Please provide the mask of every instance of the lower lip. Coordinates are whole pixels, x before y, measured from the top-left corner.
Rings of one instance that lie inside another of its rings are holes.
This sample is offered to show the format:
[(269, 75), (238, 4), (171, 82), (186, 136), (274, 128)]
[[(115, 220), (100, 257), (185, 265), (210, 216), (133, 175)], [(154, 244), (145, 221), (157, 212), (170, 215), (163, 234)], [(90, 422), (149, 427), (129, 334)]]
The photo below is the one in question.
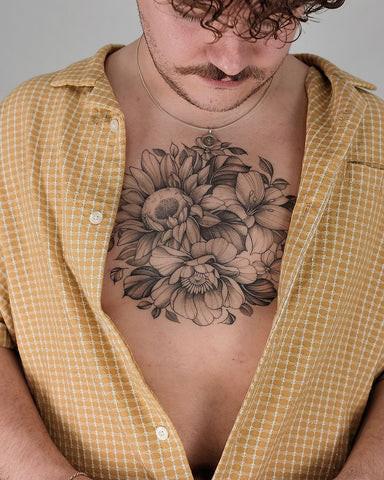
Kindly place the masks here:
[(234, 81), (218, 81), (205, 78), (200, 76), (199, 78), (205, 83), (210, 86), (220, 88), (232, 88), (236, 87), (240, 85), (244, 82), (244, 80)]

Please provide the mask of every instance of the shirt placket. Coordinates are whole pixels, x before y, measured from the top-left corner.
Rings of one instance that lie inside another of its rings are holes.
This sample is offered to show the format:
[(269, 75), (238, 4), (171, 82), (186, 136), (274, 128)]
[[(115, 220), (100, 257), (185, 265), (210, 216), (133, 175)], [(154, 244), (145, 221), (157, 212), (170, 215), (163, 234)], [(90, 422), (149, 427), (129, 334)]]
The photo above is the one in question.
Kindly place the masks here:
[[(133, 416), (127, 411), (127, 421), (132, 428), (132, 422), (146, 430), (147, 449), (141, 444), (134, 447), (140, 455), (144, 471), (154, 478), (193, 478), (182, 443), (172, 422), (146, 381), (129, 348), (114, 323), (101, 307), (101, 294), (107, 251), (117, 212), (123, 181), (126, 162), (126, 136), (124, 116), (116, 100), (106, 77), (102, 75), (90, 93), (87, 102), (89, 118), (98, 125), (90, 139), (99, 143), (98, 147), (89, 146), (95, 152), (87, 160), (92, 163), (92, 173), (99, 178), (94, 180), (101, 186), (95, 195), (88, 198), (84, 195), (84, 227), (88, 231), (85, 257), (76, 259), (80, 282), (97, 321), (107, 333), (110, 345), (120, 357), (128, 372), (132, 383), (135, 387), (134, 392), (120, 391), (121, 395), (133, 395), (138, 399), (137, 406), (142, 409), (140, 415)], [(92, 257), (92, 262), (86, 262)], [(113, 387), (119, 389), (119, 384)], [(103, 138), (103, 142), (98, 141)]]

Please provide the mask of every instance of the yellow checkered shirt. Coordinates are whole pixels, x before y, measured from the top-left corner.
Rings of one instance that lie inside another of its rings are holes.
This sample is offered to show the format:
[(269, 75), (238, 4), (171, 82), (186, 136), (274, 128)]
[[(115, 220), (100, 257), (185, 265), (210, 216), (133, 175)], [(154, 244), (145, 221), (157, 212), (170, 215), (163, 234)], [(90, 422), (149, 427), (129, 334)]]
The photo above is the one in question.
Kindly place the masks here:
[[(17, 87), (0, 105), (0, 346), (18, 349), (30, 390), (51, 437), (72, 465), (98, 480), (193, 480), (183, 446), (171, 421), (145, 381), (126, 343), (109, 317), (103, 312), (100, 301), (105, 259), (119, 201), (125, 166), (124, 116), (104, 72), (104, 57), (122, 45), (106, 45), (91, 57), (57, 72), (38, 76)], [(302, 54), (297, 57), (311, 66), (306, 79), (308, 99), (307, 134), (301, 181), (283, 258), (277, 310), (270, 336), (215, 473), (214, 480), (331, 480), (343, 466), (350, 450), (372, 386), (384, 369), (384, 102), (368, 90), (375, 87), (348, 74), (319, 56)], [(109, 128), (112, 120), (118, 120), (118, 130)], [(158, 437), (159, 426), (169, 434)]]

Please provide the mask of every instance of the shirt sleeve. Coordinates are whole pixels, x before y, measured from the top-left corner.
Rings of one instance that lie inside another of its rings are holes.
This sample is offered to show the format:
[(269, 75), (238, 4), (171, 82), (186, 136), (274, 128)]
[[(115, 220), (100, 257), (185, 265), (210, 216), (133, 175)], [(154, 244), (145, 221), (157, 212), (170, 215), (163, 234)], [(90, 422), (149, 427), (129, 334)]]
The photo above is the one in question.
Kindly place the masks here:
[(15, 350), (17, 349), (15, 341), (15, 335), (11, 313), (7, 284), (4, 259), (0, 252), (0, 347), (3, 347)]
[(376, 379), (374, 382), (374, 384), (378, 383), (379, 382), (384, 381), (384, 370)]
[[(15, 332), (13, 326), (13, 322), (11, 310), (5, 260), (6, 256), (2, 249), (2, 245), (3, 239), (1, 233), (4, 233), (4, 226), (0, 221), (0, 227), (3, 231), (0, 231), (0, 347), (2, 347), (17, 350)], [(3, 170), (3, 164), (8, 151), (5, 147), (9, 138), (9, 131), (5, 126), (7, 123), (6, 108), (7, 98), (0, 103), (0, 175), (2, 179), (7, 177), (6, 176)], [(13, 102), (9, 102), (8, 109), (7, 111), (14, 113), (16, 108)], [(0, 196), (0, 219), (2, 219), (2, 199)], [(3, 185), (0, 183), (0, 192), (3, 192)], [(12, 97), (10, 93), (9, 98)]]
[(7, 329), (6, 325), (0, 317), (0, 347), (16, 350), (16, 346), (11, 337)]

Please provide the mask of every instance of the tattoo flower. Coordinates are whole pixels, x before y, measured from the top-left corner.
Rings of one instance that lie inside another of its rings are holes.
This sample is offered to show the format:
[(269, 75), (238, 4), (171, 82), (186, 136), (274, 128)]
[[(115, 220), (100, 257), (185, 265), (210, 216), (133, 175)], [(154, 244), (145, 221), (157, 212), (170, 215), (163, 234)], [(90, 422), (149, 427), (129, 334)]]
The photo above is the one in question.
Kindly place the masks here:
[(181, 149), (172, 143), (168, 153), (159, 149), (143, 151), (140, 168), (130, 167), (126, 173), (117, 216), (109, 248), (120, 247), (116, 260), (124, 261), (128, 267), (114, 267), (110, 275), (114, 283), (122, 281), (124, 295), (139, 301), (138, 309), (151, 309), (154, 319), (164, 312), (168, 319), (176, 322), (187, 318), (199, 326), (219, 323), (233, 324), (238, 311), (246, 315), (252, 315), (252, 305), (268, 305), (275, 297), (281, 265), (281, 258), (296, 197), (283, 195), (288, 183), (281, 178), (275, 179), (273, 167), (268, 160), (259, 157), (260, 172), (246, 165), (239, 157), (248, 153), (241, 149), (219, 141), (207, 148), (198, 137), (194, 146)]
[(287, 208), (281, 206), (287, 203), (288, 199), (282, 194), (281, 190), (275, 187), (271, 187), (265, 188), (263, 177), (259, 172), (253, 170), (248, 173), (239, 173), (237, 177), (237, 181), (234, 187), (227, 185), (221, 185), (214, 188), (212, 194), (205, 197), (200, 204), (204, 207), (211, 207), (214, 213), (218, 215), (220, 211), (229, 211), (237, 215), (248, 226), (248, 233), (246, 241), (246, 248), (251, 253), (255, 252), (260, 253), (264, 252), (270, 248), (274, 242), (274, 230), (287, 231), (289, 226), (291, 213)]
[(151, 295), (154, 305), (160, 309), (170, 306), (171, 310), (177, 315), (191, 320), (198, 325), (208, 325), (219, 319), (226, 321), (232, 318), (229, 309), (239, 309), (246, 300), (239, 284), (252, 284), (257, 278), (256, 270), (247, 259), (238, 257), (236, 248), (223, 239), (213, 239), (206, 242), (199, 242), (192, 245), (190, 254), (186, 253), (164, 246), (155, 248), (152, 253), (150, 263), (162, 277), (153, 287)]
[(278, 283), (281, 269), (281, 258), (276, 258), (272, 250), (268, 250), (260, 255), (260, 261), (251, 262), (258, 274), (258, 276), (268, 280), (275, 284)]
[(119, 259), (123, 259), (132, 265), (147, 265), (152, 250), (159, 244), (189, 250), (192, 244), (200, 240), (200, 226), (208, 228), (220, 223), (220, 218), (201, 207), (200, 202), (211, 186), (207, 181), (209, 166), (202, 167), (202, 161), (187, 155), (185, 149), (182, 156), (178, 157), (179, 149), (173, 144), (170, 155), (160, 150), (156, 150), (157, 156), (148, 151), (144, 151), (141, 162), (141, 169), (131, 167), (126, 175), (114, 232), (118, 236), (117, 245), (125, 247), (120, 253)]

